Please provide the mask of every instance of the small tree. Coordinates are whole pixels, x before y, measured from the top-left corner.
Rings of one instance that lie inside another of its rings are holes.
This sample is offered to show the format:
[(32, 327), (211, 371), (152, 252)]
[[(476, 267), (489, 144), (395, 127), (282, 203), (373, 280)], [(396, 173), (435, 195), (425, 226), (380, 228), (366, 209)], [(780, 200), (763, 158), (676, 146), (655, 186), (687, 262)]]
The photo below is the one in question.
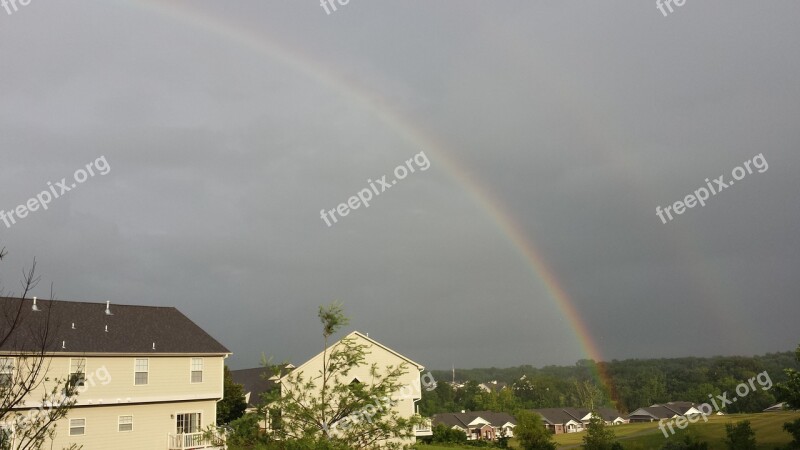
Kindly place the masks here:
[(613, 431), (606, 426), (604, 421), (598, 416), (593, 414), (587, 427), (587, 432), (583, 439), (583, 445), (585, 450), (615, 450), (621, 447), (619, 444), (615, 442), (616, 437)]
[(217, 402), (217, 424), (227, 424), (243, 416), (247, 407), (245, 400), (244, 389), (242, 385), (234, 382), (229, 368), (225, 365), (224, 370), (224, 376), (223, 399)]
[[(800, 371), (793, 369), (785, 369), (784, 371), (787, 376), (787, 382), (776, 385), (777, 397), (779, 400), (787, 402), (788, 406), (793, 409), (800, 409)], [(800, 363), (800, 345), (798, 345), (795, 355), (796, 360)]]
[(540, 415), (526, 410), (522, 410), (516, 413), (517, 425), (514, 430), (515, 436), (524, 450), (556, 450), (556, 445), (552, 440), (552, 434), (545, 428)]
[(800, 419), (796, 419), (795, 421), (791, 422), (784, 423), (783, 428), (784, 430), (792, 435), (793, 441), (789, 444), (788, 448), (792, 450), (800, 450)]
[(678, 433), (671, 437), (665, 445), (661, 447), (661, 450), (708, 450), (709, 446), (707, 442), (703, 441), (697, 441), (694, 437), (684, 430), (678, 430)]
[(735, 424), (729, 423), (725, 424), (726, 432), (725, 444), (729, 450), (754, 450), (757, 448), (756, 443), (755, 433), (750, 426), (750, 422), (746, 420)]
[(349, 373), (356, 368), (365, 367), (369, 346), (358, 342), (356, 338), (344, 338), (329, 348), (329, 340), (340, 328), (350, 322), (344, 315), (341, 304), (334, 303), (326, 307), (320, 306), (318, 315), (323, 327), (324, 349), (322, 355), (322, 367), (317, 374), (308, 374), (296, 371), (282, 374), (278, 365), (275, 374), (280, 377), (280, 388), (265, 395), (267, 409), (280, 412), (277, 426), (272, 432), (274, 437), (284, 442), (311, 442), (319, 448), (342, 444), (355, 448), (364, 449), (376, 447), (400, 447), (396, 444), (388, 441), (395, 439), (411, 439), (414, 435), (414, 425), (423, 423), (419, 416), (403, 417), (393, 408), (395, 401), (391, 398), (400, 390), (400, 378), (407, 373), (407, 365), (403, 363), (398, 366), (388, 366), (381, 369), (375, 364), (369, 366), (369, 382), (352, 382)]
[(432, 437), (431, 442), (438, 443), (448, 443), (457, 444), (466, 443), (467, 439), (467, 435), (462, 431), (457, 430), (440, 423), (435, 426), (432, 431)]
[[(776, 386), (778, 399), (787, 403), (790, 408), (796, 409), (800, 409), (800, 372), (793, 369), (784, 369), (787, 376), (787, 381)], [(783, 429), (793, 436), (793, 440), (789, 448), (794, 449), (800, 449), (800, 419), (794, 420), (796, 421), (784, 423)], [(796, 360), (800, 363), (800, 345), (798, 345), (795, 355)]]
[[(54, 338), (58, 328), (51, 319), (55, 306), (53, 302), (41, 302), (35, 307), (26, 301), (28, 295), (38, 284), (41, 278), (36, 273), (37, 264), (35, 257), (30, 269), (23, 269), (21, 284), (22, 290), (20, 298), (3, 298), (0, 302), (0, 347), (6, 353), (0, 359), (1, 372), (0, 379), (0, 422), (10, 425), (13, 438), (4, 431), (0, 432), (0, 442), (8, 449), (13, 440), (13, 448), (18, 450), (41, 449), (45, 441), (54, 437), (57, 421), (65, 417), (76, 401), (76, 397), (83, 386), (81, 375), (72, 380), (66, 378), (52, 378), (48, 375), (51, 359), (50, 354), (58, 348)], [(42, 406), (25, 410), (26, 401), (36, 400)], [(0, 261), (7, 255), (3, 247), (0, 251)], [(54, 298), (51, 284), (50, 299)], [(6, 294), (0, 288), (0, 297)]]

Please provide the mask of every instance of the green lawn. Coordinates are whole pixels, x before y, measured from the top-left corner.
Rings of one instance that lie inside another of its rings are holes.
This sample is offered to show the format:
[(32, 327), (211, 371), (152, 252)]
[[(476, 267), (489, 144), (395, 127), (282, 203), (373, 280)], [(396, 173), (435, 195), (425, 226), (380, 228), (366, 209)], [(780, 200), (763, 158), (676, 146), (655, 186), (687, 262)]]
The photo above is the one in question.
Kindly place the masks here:
[[(800, 412), (774, 412), (776, 413), (739, 414), (709, 417), (709, 421), (705, 423), (701, 420), (694, 424), (689, 424), (688, 428), (695, 437), (709, 443), (710, 450), (725, 450), (724, 440), (726, 423), (747, 420), (751, 421), (751, 426), (756, 433), (756, 437), (759, 449), (772, 450), (779, 446), (784, 446), (791, 441), (791, 436), (782, 429), (784, 423), (800, 418)], [(658, 428), (658, 422), (621, 425), (612, 427), (619, 441), (629, 450), (648, 450), (657, 449), (664, 445), (668, 440)], [(580, 448), (585, 432), (553, 436), (555, 441), (559, 445), (559, 449)], [(452, 450), (475, 449), (477, 447), (461, 446), (450, 447), (437, 445), (416, 445), (417, 450)], [(516, 447), (512, 440), (512, 446)]]
[[(791, 441), (790, 435), (782, 430), (783, 423), (800, 418), (800, 412), (776, 412), (775, 413), (741, 414), (709, 417), (708, 423), (700, 421), (687, 427), (696, 438), (708, 442), (710, 450), (725, 450), (724, 440), (726, 423), (747, 420), (751, 421), (751, 426), (756, 433), (756, 440), (760, 449), (772, 450), (777, 446), (783, 446)], [(622, 425), (613, 427), (614, 432), (627, 449), (658, 449), (668, 440), (658, 428), (658, 422)], [(564, 449), (571, 448), (581, 445), (584, 432), (554, 436), (554, 440)]]

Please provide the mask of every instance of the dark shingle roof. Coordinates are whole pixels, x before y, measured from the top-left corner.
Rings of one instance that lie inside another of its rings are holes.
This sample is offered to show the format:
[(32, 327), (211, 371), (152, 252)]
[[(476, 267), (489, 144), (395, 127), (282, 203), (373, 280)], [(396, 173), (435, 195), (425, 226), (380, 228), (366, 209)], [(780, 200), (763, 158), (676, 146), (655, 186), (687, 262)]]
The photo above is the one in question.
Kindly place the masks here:
[(474, 411), (462, 413), (445, 413), (435, 414), (432, 419), (434, 425), (441, 423), (451, 427), (456, 425), (462, 428), (468, 428), (468, 424), (480, 417), (489, 422), (494, 426), (497, 427), (509, 422), (515, 425), (517, 423), (514, 417), (507, 413), (502, 412), (482, 411)]
[(572, 420), (577, 422), (581, 422), (581, 418), (585, 416), (589, 411), (588, 409), (570, 408), (541, 408), (539, 409), (533, 409), (532, 411), (542, 416), (545, 421), (551, 424), (564, 424)]
[(273, 375), (272, 369), (261, 367), (248, 369), (231, 370), (231, 375), (234, 382), (243, 385), (245, 394), (250, 393), (249, 404), (254, 406), (261, 402), (261, 394), (268, 392), (276, 387), (276, 380), (269, 380)]
[(111, 315), (105, 314), (106, 303), (37, 300), (38, 312), (32, 311), (32, 299), (0, 297), (0, 339), (6, 335), (16, 314), (20, 314), (19, 325), (0, 347), (0, 351), (12, 352), (19, 351), (34, 351), (41, 347), (41, 332), (49, 320), (48, 344), (46, 350), (58, 353), (131, 353), (164, 354), (174, 353), (185, 354), (223, 354), (231, 352), (174, 307), (158, 307), (110, 304)]
[[(587, 408), (574, 408), (567, 407), (563, 408), (544, 408), (531, 410), (542, 416), (544, 420), (552, 424), (564, 424), (571, 420), (579, 422), (591, 411)], [(601, 417), (605, 421), (612, 421), (623, 415), (611, 408), (600, 407), (596, 409), (595, 413)]]
[[(638, 417), (652, 417), (657, 419), (668, 418), (685, 415), (688, 410), (694, 406), (695, 403), (683, 401), (678, 401), (661, 404), (656, 404), (646, 407), (639, 408), (628, 417), (640, 418)], [(647, 414), (633, 414), (642, 409)]]

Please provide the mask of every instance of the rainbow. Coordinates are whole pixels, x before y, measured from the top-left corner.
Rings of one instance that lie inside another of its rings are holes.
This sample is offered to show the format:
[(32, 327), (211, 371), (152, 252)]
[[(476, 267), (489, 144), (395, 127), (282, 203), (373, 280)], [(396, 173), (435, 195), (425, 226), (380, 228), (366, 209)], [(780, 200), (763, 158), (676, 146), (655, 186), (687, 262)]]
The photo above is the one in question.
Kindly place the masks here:
[[(411, 120), (388, 108), (379, 95), (357, 85), (350, 79), (304, 55), (302, 51), (280, 45), (263, 30), (256, 32), (245, 29), (239, 24), (232, 24), (183, 2), (156, 0), (123, 0), (123, 4), (161, 16), (193, 28), (198, 28), (288, 67), (341, 94), (377, 116), (383, 123), (418, 147), (434, 154), (436, 165), (443, 168), (474, 200), (493, 220), (520, 255), (528, 264), (533, 274), (541, 280), (563, 315), (568, 320), (585, 355), (596, 362), (603, 361), (603, 357), (588, 328), (571, 299), (552, 270), (548, 267), (534, 243), (525, 231), (515, 220), (498, 196), (493, 194), (492, 190), (471, 173), (470, 169), (458, 161), (452, 153), (433, 136), (414, 124)], [(595, 364), (593, 375), (613, 398), (615, 392), (610, 378), (601, 365)]]

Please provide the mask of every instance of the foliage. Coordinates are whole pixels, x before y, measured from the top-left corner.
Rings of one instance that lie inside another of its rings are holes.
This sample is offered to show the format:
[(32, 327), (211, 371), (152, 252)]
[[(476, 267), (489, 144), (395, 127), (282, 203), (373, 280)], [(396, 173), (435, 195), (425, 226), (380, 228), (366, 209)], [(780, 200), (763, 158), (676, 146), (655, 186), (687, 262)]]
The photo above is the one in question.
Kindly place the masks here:
[(434, 426), (432, 430), (433, 434), (431, 442), (438, 443), (446, 443), (461, 444), (467, 442), (467, 436), (464, 432), (450, 428), (441, 423)]
[(755, 433), (752, 429), (748, 420), (735, 423), (735, 425), (731, 423), (725, 424), (726, 434), (725, 444), (729, 450), (754, 450), (757, 448), (756, 443)]
[[(422, 399), (419, 403), (421, 413), (427, 416), (442, 412), (472, 411), (489, 409), (511, 413), (517, 408), (526, 409), (587, 405), (614, 407), (621, 412), (630, 412), (640, 407), (663, 402), (680, 400), (703, 403), (708, 401), (708, 396), (734, 392), (737, 385), (766, 371), (775, 384), (800, 386), (800, 381), (790, 382), (790, 378), (800, 370), (800, 359), (796, 360), (794, 352), (781, 352), (752, 357), (669, 358), (642, 360), (627, 360), (596, 363), (590, 360), (583, 360), (572, 366), (551, 366), (536, 368), (529, 365), (507, 368), (493, 368), (456, 370), (457, 378), (466, 385), (456, 391), (450, 383), (440, 381), (451, 379), (451, 371), (431, 371), (439, 382), (435, 390), (422, 393)], [(726, 408), (726, 413), (739, 413), (758, 412), (775, 403), (776, 389), (765, 390), (756, 384), (757, 389)], [(585, 383), (593, 379), (597, 369), (606, 373), (612, 382), (611, 391), (606, 391), (606, 386), (590, 385), (588, 394)], [(492, 380), (507, 383), (509, 388), (489, 393), (482, 392), (478, 385)], [(784, 372), (787, 367), (794, 370)]]
[[(398, 445), (389, 441), (395, 439), (408, 439), (414, 437), (414, 425), (423, 423), (420, 416), (402, 417), (393, 407), (396, 403), (394, 397), (401, 387), (400, 378), (407, 373), (407, 364), (380, 368), (375, 364), (367, 366), (366, 361), (369, 345), (360, 343), (357, 338), (344, 338), (329, 348), (329, 340), (340, 328), (348, 323), (340, 304), (335, 303), (326, 307), (320, 306), (318, 316), (322, 324), (324, 345), (322, 356), (322, 368), (316, 373), (305, 373), (298, 371), (280, 374), (280, 366), (276, 366), (276, 376), (282, 376), (279, 388), (267, 394), (265, 408), (281, 412), (272, 431), (272, 437), (283, 442), (312, 443), (326, 442), (332, 445), (346, 445), (354, 448), (391, 447)], [(368, 383), (353, 379), (349, 372), (360, 368), (369, 370)]]
[[(48, 374), (50, 359), (47, 355), (56, 345), (55, 338), (56, 326), (51, 318), (56, 306), (53, 302), (42, 301), (34, 311), (25, 298), (39, 284), (40, 278), (36, 273), (37, 262), (34, 257), (31, 267), (23, 270), (21, 283), (22, 291), (20, 298), (2, 302), (0, 306), (0, 346), (9, 343), (12, 348), (20, 344), (24, 346), (13, 358), (6, 358), (2, 361), (4, 373), (0, 386), (0, 421), (14, 428), (15, 450), (39, 449), (55, 435), (57, 422), (66, 416), (77, 401), (77, 395), (89, 387), (84, 385), (82, 371), (70, 378), (51, 378)], [(26, 402), (33, 400), (42, 406), (38, 408), (24, 409)], [(0, 251), (0, 261), (7, 255), (3, 247)], [(7, 435), (3, 433), (0, 443), (6, 444)], [(7, 294), (0, 288), (0, 295), (14, 296), (12, 292)], [(50, 299), (54, 297), (51, 284)]]
[(556, 445), (552, 440), (552, 434), (545, 428), (540, 415), (525, 410), (521, 410), (516, 413), (517, 425), (514, 431), (515, 436), (523, 450), (556, 450)]
[(245, 395), (243, 386), (234, 382), (229, 368), (225, 365), (224, 370), (224, 376), (223, 399), (217, 402), (217, 424), (227, 424), (243, 416), (247, 407), (245, 400)]
[[(789, 407), (793, 409), (800, 409), (800, 371), (790, 368), (784, 370), (786, 377), (786, 381), (777, 385), (777, 395), (780, 400), (787, 402)], [(798, 363), (800, 363), (800, 344), (795, 351), (795, 358)]]
[(661, 450), (708, 450), (710, 445), (706, 442), (697, 440), (689, 433), (683, 430), (679, 430), (675, 435), (670, 437), (665, 445), (661, 447)]
[(267, 436), (261, 432), (259, 423), (262, 418), (260, 414), (249, 413), (228, 423), (228, 431), (226, 439), (227, 444), (232, 447), (236, 447), (249, 448), (259, 444), (263, 444), (268, 442)]
[(606, 426), (604, 421), (596, 415), (592, 415), (585, 435), (583, 438), (583, 446), (584, 450), (615, 450), (620, 446), (615, 441), (616, 438), (614, 432)]
[(789, 449), (793, 449), (800, 450), (800, 418), (791, 422), (784, 423), (783, 427), (784, 431), (791, 434), (794, 440), (789, 444)]

